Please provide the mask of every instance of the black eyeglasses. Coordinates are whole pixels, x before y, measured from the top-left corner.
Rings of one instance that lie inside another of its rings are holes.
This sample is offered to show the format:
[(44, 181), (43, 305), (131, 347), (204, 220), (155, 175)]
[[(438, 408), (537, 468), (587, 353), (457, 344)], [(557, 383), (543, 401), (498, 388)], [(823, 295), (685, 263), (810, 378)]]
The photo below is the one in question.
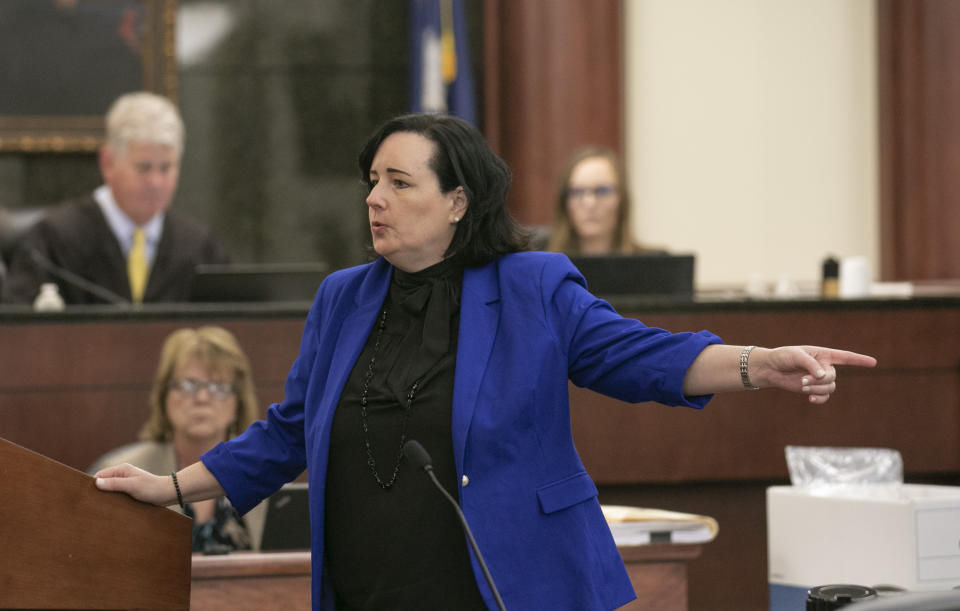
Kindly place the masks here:
[(196, 379), (186, 378), (188, 379), (173, 380), (168, 384), (168, 388), (186, 394), (192, 394), (195, 398), (201, 390), (206, 390), (208, 394), (212, 399), (220, 401), (228, 398), (234, 395), (235, 391), (233, 384), (220, 382), (204, 382)]
[(594, 198), (598, 199), (611, 197), (617, 193), (617, 189), (615, 185), (609, 184), (605, 184), (594, 187), (572, 187), (567, 189), (567, 197), (571, 200), (580, 200), (584, 198), (589, 194), (592, 194)]

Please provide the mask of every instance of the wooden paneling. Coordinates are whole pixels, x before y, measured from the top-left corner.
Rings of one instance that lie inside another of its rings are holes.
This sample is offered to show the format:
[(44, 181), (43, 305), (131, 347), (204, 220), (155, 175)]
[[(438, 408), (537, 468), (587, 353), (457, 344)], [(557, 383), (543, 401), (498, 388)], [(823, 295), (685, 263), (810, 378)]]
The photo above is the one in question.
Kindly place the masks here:
[(622, 8), (620, 0), (523, 0), (485, 0), (484, 21), (484, 128), (487, 139), (513, 170), (514, 181), (508, 201), (511, 211), (520, 222), (530, 224), (550, 224), (556, 178), (566, 159), (575, 148), (585, 145), (604, 145), (617, 150), (622, 149)]
[[(310, 609), (310, 552), (259, 554), (241, 553), (216, 557), (193, 556), (191, 609), (195, 611), (239, 611), (268, 609), (305, 610)], [(621, 611), (685, 611), (687, 607), (687, 563), (701, 555), (702, 545), (649, 545), (619, 548), (638, 596), (637, 600), (623, 607)]]
[(193, 611), (257, 611), (265, 609), (283, 609), (289, 611), (308, 611), (311, 607), (310, 552), (290, 552), (286, 553), (237, 553), (225, 556), (194, 556), (192, 568), (192, 583), (190, 607)]
[(960, 196), (960, 80), (957, 76), (960, 59), (960, 4), (952, 0), (879, 0), (877, 23), (881, 169), (881, 258), (883, 278), (888, 280), (960, 278), (960, 215), (956, 214), (956, 204)]
[(619, 549), (637, 596), (636, 600), (622, 607), (620, 611), (686, 611), (688, 607), (688, 563), (700, 556), (702, 545), (667, 545), (621, 546)]
[(916, 473), (960, 472), (960, 344), (947, 338), (960, 337), (960, 310), (937, 308), (892, 308), (878, 309), (728, 312), (679, 314), (643, 313), (636, 315), (647, 324), (676, 331), (710, 329), (730, 343), (772, 346), (805, 343), (845, 348), (875, 356), (879, 362), (877, 369), (840, 368), (837, 392), (825, 406), (809, 405), (801, 395), (779, 391), (742, 392), (716, 396), (703, 411), (655, 404), (633, 406), (581, 389), (572, 388), (572, 418), (577, 447), (589, 471), (598, 483), (662, 482), (786, 478), (785, 445), (875, 446), (901, 450), (907, 470)]
[(162, 343), (170, 333), (181, 327), (219, 324), (234, 333), (250, 358), (262, 411), (269, 403), (281, 399), (286, 374), (296, 357), (303, 325), (303, 316), (292, 318), (267, 322), (229, 319), (188, 319), (91, 322), (44, 322), (40, 318), (36, 324), (0, 324), (0, 431), (1, 436), (77, 469), (84, 470), (105, 451), (134, 440), (149, 414), (148, 399)]

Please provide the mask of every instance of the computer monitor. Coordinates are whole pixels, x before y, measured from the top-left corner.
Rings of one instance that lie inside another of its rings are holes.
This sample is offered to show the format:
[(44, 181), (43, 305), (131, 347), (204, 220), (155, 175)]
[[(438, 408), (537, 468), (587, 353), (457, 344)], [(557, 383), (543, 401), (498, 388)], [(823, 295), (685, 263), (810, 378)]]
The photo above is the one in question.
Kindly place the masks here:
[(328, 265), (320, 262), (305, 263), (207, 264), (196, 266), (189, 301), (215, 303), (250, 302), (271, 302), (312, 301), (321, 282), (329, 272)]
[(691, 254), (677, 254), (654, 253), (650, 254), (581, 255), (569, 257), (586, 279), (588, 291), (600, 297), (611, 296), (644, 296), (669, 298), (677, 300), (689, 300), (693, 298), (694, 286), (695, 256)]
[(310, 549), (310, 529), (308, 484), (304, 482), (287, 483), (278, 491), (268, 498), (260, 547), (261, 551), (295, 550)]

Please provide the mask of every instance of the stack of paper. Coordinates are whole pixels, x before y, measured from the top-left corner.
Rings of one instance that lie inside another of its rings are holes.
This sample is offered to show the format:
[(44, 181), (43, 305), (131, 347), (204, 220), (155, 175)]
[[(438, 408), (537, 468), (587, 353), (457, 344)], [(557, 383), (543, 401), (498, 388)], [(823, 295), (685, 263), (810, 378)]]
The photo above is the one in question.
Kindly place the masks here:
[(602, 505), (603, 512), (617, 545), (639, 545), (655, 543), (704, 543), (714, 539), (718, 531), (718, 524), (713, 517), (657, 509), (611, 505)]

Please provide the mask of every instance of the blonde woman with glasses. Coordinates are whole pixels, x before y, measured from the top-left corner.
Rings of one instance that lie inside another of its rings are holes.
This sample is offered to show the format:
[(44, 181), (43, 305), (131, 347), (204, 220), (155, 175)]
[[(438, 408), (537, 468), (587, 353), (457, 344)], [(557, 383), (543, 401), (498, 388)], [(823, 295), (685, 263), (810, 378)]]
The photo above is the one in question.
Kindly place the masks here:
[[(235, 437), (259, 417), (258, 406), (249, 360), (234, 336), (225, 329), (213, 325), (195, 329), (183, 328), (172, 333), (164, 343), (150, 398), (150, 417), (139, 432), (141, 441), (118, 448), (101, 457), (89, 469), (90, 474), (114, 464), (129, 463), (155, 474), (166, 475), (199, 460), (200, 455), (222, 442)], [(225, 497), (187, 503), (182, 512), (194, 519), (194, 551), (213, 552), (258, 548), (264, 515), (262, 506), (239, 518)]]

